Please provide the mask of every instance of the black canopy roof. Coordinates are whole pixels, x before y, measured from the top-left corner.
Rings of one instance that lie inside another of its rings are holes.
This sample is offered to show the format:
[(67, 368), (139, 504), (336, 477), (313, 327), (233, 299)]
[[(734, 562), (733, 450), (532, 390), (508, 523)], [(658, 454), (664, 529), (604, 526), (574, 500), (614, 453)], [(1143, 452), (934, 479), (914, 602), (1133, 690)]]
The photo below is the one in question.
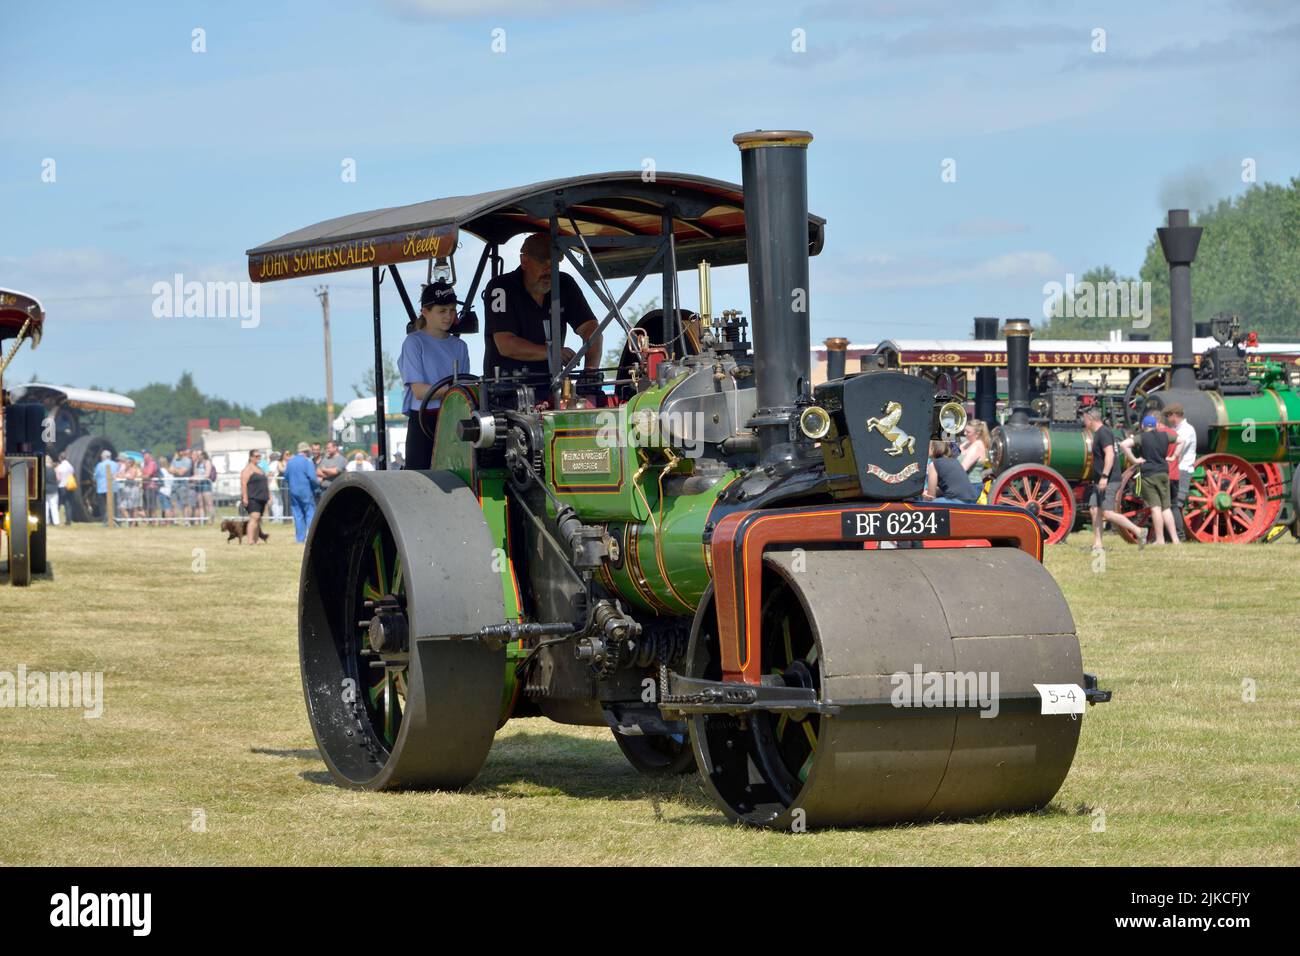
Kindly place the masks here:
[[(638, 170), (564, 178), (469, 196), (460, 196), (342, 216), (301, 229), (248, 250), (250, 278), (259, 282), (446, 256), (455, 249), (461, 228), (489, 243), (501, 243), (523, 232), (549, 231), (551, 215), (557, 215), (560, 234), (574, 235), (570, 217), (591, 245), (595, 260), (608, 278), (634, 275), (653, 252), (651, 243), (604, 248), (599, 241), (607, 237), (661, 237), (664, 212), (671, 211), (679, 270), (703, 260), (719, 265), (745, 262), (743, 189), (736, 184), (688, 174), (661, 172), (648, 182)], [(809, 215), (810, 255), (820, 252), (824, 239), (824, 219)]]

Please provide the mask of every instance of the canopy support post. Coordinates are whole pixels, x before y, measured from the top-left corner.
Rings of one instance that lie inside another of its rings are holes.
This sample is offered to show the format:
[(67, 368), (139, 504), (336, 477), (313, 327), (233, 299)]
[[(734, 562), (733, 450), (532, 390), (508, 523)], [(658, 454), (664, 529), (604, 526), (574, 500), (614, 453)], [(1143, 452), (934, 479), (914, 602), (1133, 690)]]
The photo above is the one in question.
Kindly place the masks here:
[(664, 326), (666, 333), (665, 338), (669, 348), (669, 358), (675, 357), (675, 346), (680, 334), (675, 296), (676, 276), (676, 264), (672, 241), (673, 235), (673, 216), (671, 207), (665, 206), (661, 222), (661, 233), (664, 243), (669, 249), (669, 255), (666, 256), (662, 273), (662, 299), (665, 322)]
[(560, 408), (561, 384), (556, 384), (563, 363), (562, 358), (564, 335), (562, 308), (561, 274), (560, 270), (559, 223), (557, 211), (550, 216), (551, 302), (551, 312), (550, 333), (548, 337), (548, 366), (552, 384), (552, 407), (556, 409)]
[(373, 321), (376, 406), (376, 420), (378, 440), (378, 470), (388, 470), (388, 461), (383, 366), (380, 292), (381, 272), (380, 267), (372, 267)]
[[(485, 244), (469, 287), (465, 295), (462, 308), (458, 316), (457, 324), (462, 324), (473, 310), (473, 302), (486, 266), (489, 261), (494, 261), (496, 256), (496, 244), (491, 242)], [(484, 378), (488, 370), (484, 369)]]
[(387, 268), (394, 281), (398, 292), (408, 316), (408, 333), (415, 330), (417, 322), (417, 312), (413, 305), (395, 264), (390, 264)]
[[(574, 221), (575, 236), (586, 257), (586, 262), (579, 262), (569, 246), (575, 244), (572, 238), (564, 240), (563, 255), (585, 280), (591, 290), (607, 309), (607, 313), (597, 326), (600, 333), (616, 318), (623, 329), (634, 353), (640, 356), (640, 351), (631, 335), (632, 328), (621, 314), (621, 310), (648, 273), (665, 254), (669, 244), (661, 242), (656, 244), (656, 250), (653, 256), (647, 260), (624, 293), (616, 299), (606, 281), (585, 238), (578, 231)], [(552, 378), (552, 389), (562, 382), (563, 375), (572, 369), (585, 357), (592, 339), (587, 339), (561, 372)]]

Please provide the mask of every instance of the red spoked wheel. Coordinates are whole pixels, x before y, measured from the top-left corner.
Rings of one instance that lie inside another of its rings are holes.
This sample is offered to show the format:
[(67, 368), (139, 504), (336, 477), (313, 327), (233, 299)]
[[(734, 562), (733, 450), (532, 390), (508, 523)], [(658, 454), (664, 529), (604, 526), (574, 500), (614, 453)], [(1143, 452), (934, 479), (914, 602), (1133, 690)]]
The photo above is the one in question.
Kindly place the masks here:
[(1043, 530), (1046, 543), (1053, 544), (1064, 540), (1073, 528), (1076, 507), (1074, 494), (1068, 482), (1054, 469), (1043, 465), (1021, 464), (999, 475), (994, 482), (988, 496), (990, 503), (1022, 507), (1037, 518)]
[(1254, 465), (1265, 486), (1266, 500), (1263, 519), (1265, 533), (1269, 532), (1277, 522), (1285, 501), (1287, 486), (1281, 466), (1275, 462)]
[(1190, 485), (1188, 500), (1184, 517), (1188, 533), (1201, 542), (1214, 543), (1223, 542), (1246, 543), (1258, 540), (1266, 533), (1271, 523), (1267, 486), (1256, 467), (1236, 456), (1224, 454), (1209, 454), (1198, 460)]
[[(1116, 510), (1140, 529), (1144, 542), (1150, 540), (1151, 518), (1150, 509), (1136, 492), (1134, 478), (1138, 471), (1137, 467), (1131, 467), (1123, 473), (1116, 497)], [(1122, 527), (1117, 526), (1113, 529), (1128, 543), (1134, 543), (1136, 539), (1134, 535)]]

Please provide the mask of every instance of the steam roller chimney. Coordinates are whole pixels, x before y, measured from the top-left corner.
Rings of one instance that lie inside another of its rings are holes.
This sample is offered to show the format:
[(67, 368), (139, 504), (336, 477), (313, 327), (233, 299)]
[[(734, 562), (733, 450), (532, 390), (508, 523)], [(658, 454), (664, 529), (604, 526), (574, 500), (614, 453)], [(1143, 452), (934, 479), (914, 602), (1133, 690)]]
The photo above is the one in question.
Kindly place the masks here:
[(741, 154), (757, 409), (750, 424), (758, 430), (761, 461), (767, 465), (791, 459), (795, 454), (790, 435), (797, 397), (810, 383), (809, 247), (806, 150), (813, 137), (808, 131), (749, 131), (732, 137)]
[(824, 340), (824, 344), (827, 350), (826, 377), (828, 381), (844, 377), (846, 370), (847, 349), (849, 342), (847, 338), (839, 337), (832, 337)]
[[(997, 371), (995, 366), (979, 367), (975, 374), (975, 418), (988, 423), (995, 423), (997, 395)], [(975, 341), (991, 341), (997, 339), (999, 320), (994, 317), (976, 317), (974, 321)]]
[(1028, 319), (1007, 319), (1004, 330), (1007, 352), (1008, 406), (1011, 412), (1008, 422), (1012, 424), (1028, 424), (1031, 411), (1029, 396), (1029, 351), (1032, 327)]
[(1194, 366), (1190, 267), (1195, 258), (1202, 228), (1189, 226), (1189, 212), (1185, 209), (1175, 209), (1168, 212), (1168, 225), (1157, 230), (1163, 253), (1169, 266), (1172, 355), (1172, 369), (1169, 386), (1172, 389), (1196, 390)]

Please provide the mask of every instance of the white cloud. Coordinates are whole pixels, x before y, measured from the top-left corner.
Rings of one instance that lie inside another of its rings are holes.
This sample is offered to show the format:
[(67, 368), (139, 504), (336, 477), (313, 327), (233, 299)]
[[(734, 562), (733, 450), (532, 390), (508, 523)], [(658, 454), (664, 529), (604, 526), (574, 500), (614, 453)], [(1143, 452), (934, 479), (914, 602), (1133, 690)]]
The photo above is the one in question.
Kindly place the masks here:
[(1054, 255), (1045, 251), (1027, 250), (1010, 252), (971, 262), (950, 261), (925, 258), (903, 260), (891, 255), (867, 254), (855, 257), (836, 270), (839, 287), (873, 291), (926, 288), (970, 284), (1011, 284), (1032, 282), (1063, 273), (1065, 268)]

